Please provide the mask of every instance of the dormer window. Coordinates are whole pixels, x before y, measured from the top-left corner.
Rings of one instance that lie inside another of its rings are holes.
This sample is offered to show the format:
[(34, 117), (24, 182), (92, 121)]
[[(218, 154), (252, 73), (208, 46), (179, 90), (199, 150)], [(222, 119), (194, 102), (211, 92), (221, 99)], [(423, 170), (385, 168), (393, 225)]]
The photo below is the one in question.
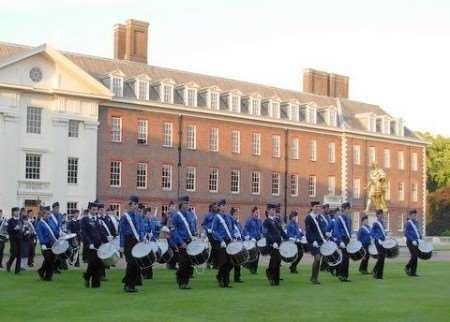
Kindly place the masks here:
[(241, 112), (240, 111), (240, 97), (237, 95), (233, 94), (232, 96), (231, 94), (231, 111), (237, 113)]
[(390, 123), (391, 133), (392, 133), (398, 136), (404, 136), (404, 123), (402, 119), (394, 119), (396, 120), (391, 120)]
[(221, 95), (221, 109), (227, 110), (231, 112), (240, 113), (241, 109), (241, 101), (240, 103), (241, 96), (241, 92), (236, 90), (235, 90)]
[(278, 119), (280, 119), (280, 102), (276, 101), (272, 101), (272, 117)]
[(263, 115), (278, 119), (280, 119), (280, 100), (278, 97), (274, 97), (263, 101), (262, 103), (264, 111)]
[(150, 78), (146, 75), (140, 75), (135, 78), (134, 85), (135, 95), (137, 99), (142, 100), (148, 100), (149, 98), (149, 82)]
[(210, 91), (209, 100), (209, 106), (211, 110), (219, 110), (220, 108), (220, 93), (216, 91)]
[(173, 104), (174, 102), (174, 88), (175, 82), (171, 79), (165, 79), (163, 80), (154, 82), (151, 86), (150, 91), (150, 97), (163, 103), (169, 104)]
[(328, 126), (337, 127), (337, 111), (333, 108), (329, 108), (327, 109), (326, 118), (326, 122)]
[(189, 83), (178, 86), (175, 90), (175, 103), (178, 104), (184, 105), (190, 107), (197, 107), (197, 93), (198, 85), (194, 83)]
[(114, 96), (121, 97), (123, 97), (123, 91), (124, 77), (125, 75), (119, 70), (111, 72), (108, 76), (109, 80), (110, 90), (113, 92)]
[(261, 99), (256, 97), (254, 98), (250, 98), (250, 110), (252, 115), (256, 116), (260, 116), (261, 114)]
[(220, 108), (220, 95), (221, 89), (216, 86), (211, 86), (213, 87), (204, 88), (198, 91), (197, 100), (197, 106), (201, 107), (205, 107), (212, 110), (219, 110)]
[(283, 103), (281, 105), (281, 118), (283, 119), (287, 119), (293, 121), (299, 121), (299, 102), (295, 100), (292, 100), (294, 101)]
[(255, 116), (260, 116), (261, 114), (261, 97), (258, 93), (253, 93), (248, 96), (242, 97), (241, 100), (241, 113), (246, 113)]
[(317, 108), (312, 106), (307, 106), (306, 109), (306, 122), (312, 124), (317, 124)]

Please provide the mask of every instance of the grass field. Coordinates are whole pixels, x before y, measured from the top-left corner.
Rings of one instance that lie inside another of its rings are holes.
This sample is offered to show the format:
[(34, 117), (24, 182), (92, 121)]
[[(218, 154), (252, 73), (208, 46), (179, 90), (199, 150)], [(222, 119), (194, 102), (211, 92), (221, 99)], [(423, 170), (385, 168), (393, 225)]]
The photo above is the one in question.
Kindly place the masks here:
[(175, 286), (174, 272), (163, 269), (155, 270), (154, 280), (145, 281), (138, 294), (125, 294), (121, 289), (122, 270), (108, 271), (108, 281), (104, 282), (101, 289), (84, 289), (79, 271), (71, 271), (55, 276), (54, 282), (41, 282), (33, 271), (17, 276), (0, 271), (0, 321), (5, 322), (77, 322), (92, 321), (96, 322), (135, 321), (181, 321), (185, 322), (218, 321), (319, 321), (410, 322), (450, 322), (450, 262), (419, 262), (421, 278), (409, 278), (402, 272), (403, 264), (387, 262), (384, 280), (374, 280), (370, 277), (357, 274), (353, 265), (351, 275), (352, 283), (341, 283), (328, 274), (321, 274), (322, 285), (316, 286), (308, 282), (310, 266), (301, 266), (299, 275), (288, 274), (284, 268), (281, 276), (285, 278), (280, 287), (269, 287), (262, 270), (256, 275), (251, 275), (242, 270), (245, 283), (236, 285), (231, 289), (221, 289), (216, 286), (213, 270), (197, 273), (191, 284), (193, 289), (189, 291), (178, 290)]

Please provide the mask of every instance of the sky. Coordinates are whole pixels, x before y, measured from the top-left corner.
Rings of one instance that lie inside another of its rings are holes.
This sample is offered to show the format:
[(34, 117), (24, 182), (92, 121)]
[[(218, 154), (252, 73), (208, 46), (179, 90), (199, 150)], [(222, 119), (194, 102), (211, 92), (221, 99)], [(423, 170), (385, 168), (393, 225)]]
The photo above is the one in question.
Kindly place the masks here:
[(224, 0), (184, 0), (67, 0), (0, 0), (0, 41), (32, 45), (47, 43), (58, 49), (112, 58), (113, 52), (113, 25), (131, 18), (148, 21), (150, 25), (149, 44), (149, 64), (248, 81), (297, 90), (302, 90), (302, 73), (306, 67), (350, 76), (350, 99), (379, 105), (394, 117), (401, 117), (411, 129), (450, 136), (450, 104), (447, 98), (450, 84), (450, 0), (397, 0), (393, 1), (335, 0)]

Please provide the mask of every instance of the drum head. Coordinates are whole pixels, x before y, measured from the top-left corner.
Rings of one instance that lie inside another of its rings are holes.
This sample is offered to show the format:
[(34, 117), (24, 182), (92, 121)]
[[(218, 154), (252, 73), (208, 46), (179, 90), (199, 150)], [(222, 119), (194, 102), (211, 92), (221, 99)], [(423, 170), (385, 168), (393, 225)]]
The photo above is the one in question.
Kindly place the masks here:
[(235, 255), (240, 253), (244, 248), (243, 242), (238, 241), (234, 241), (230, 243), (229, 243), (226, 248), (226, 253), (230, 255)]
[(120, 239), (121, 238), (117, 237), (116, 238), (115, 237), (111, 243), (118, 249), (120, 248)]
[(386, 239), (383, 243), (384, 244), (382, 244), (385, 249), (391, 249), (397, 246), (397, 241), (391, 238)]
[(160, 251), (159, 246), (159, 244), (158, 243), (154, 241), (150, 241), (149, 244), (151, 249), (154, 254), (158, 253)]
[(147, 256), (152, 250), (152, 249), (151, 245), (147, 242), (139, 242), (141, 243), (137, 243), (132, 249), (132, 256), (135, 258), (141, 258)]
[(102, 244), (98, 249), (97, 254), (100, 259), (105, 259), (110, 257), (116, 253), (117, 251), (117, 249), (114, 244), (110, 243), (104, 243), (106, 244)]
[(167, 240), (163, 239), (161, 239), (157, 241), (158, 246), (161, 251), (162, 254), (164, 254), (168, 251), (169, 247)]
[(200, 254), (207, 248), (207, 244), (204, 241), (200, 240), (193, 240), (187, 245), (187, 249), (186, 250), (188, 255), (193, 256), (195, 256)]
[(355, 253), (359, 251), (362, 247), (362, 243), (360, 241), (356, 240), (351, 240), (347, 246), (346, 248), (348, 253), (354, 254)]
[(284, 257), (288, 258), (296, 256), (297, 252), (298, 254), (298, 249), (296, 244), (294, 242), (290, 241), (286, 241), (281, 243), (279, 250), (281, 256)]
[(422, 240), (419, 240), (418, 245), (419, 250), (424, 253), (429, 253), (433, 251), (433, 245), (430, 243), (426, 242)]
[(257, 246), (260, 248), (266, 247), (267, 245), (266, 238), (262, 238), (257, 241)]
[(60, 255), (66, 252), (69, 247), (69, 244), (67, 240), (62, 239), (58, 239), (53, 245), (52, 248), (52, 252), (56, 255)]
[(333, 254), (337, 249), (337, 247), (335, 243), (330, 241), (326, 241), (328, 242), (323, 243), (320, 248), (320, 253), (324, 256), (329, 256)]
[(371, 256), (376, 256), (378, 255), (378, 251), (375, 245), (374, 244), (370, 244), (368, 248), (368, 251)]
[(67, 240), (74, 238), (77, 236), (75, 233), (69, 233), (71, 234), (66, 234), (61, 236), (60, 239)]
[(256, 248), (256, 242), (253, 240), (248, 240), (243, 242), (244, 246), (247, 250), (250, 250)]

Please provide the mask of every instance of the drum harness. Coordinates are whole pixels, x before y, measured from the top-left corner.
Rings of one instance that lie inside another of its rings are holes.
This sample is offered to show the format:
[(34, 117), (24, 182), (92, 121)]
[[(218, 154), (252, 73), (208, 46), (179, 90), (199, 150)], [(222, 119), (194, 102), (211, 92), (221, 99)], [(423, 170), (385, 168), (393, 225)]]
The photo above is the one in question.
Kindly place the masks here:
[(416, 235), (418, 239), (422, 239), (419, 237), (421, 237), (414, 222), (410, 219), (407, 221), (412, 225), (413, 229), (414, 230)]
[[(57, 240), (52, 230), (45, 220), (43, 219), (41, 219), (44, 225), (50, 233), (50, 234), (55, 241)], [(39, 241), (39, 238), (38, 239)], [(40, 244), (40, 241), (39, 242)]]

